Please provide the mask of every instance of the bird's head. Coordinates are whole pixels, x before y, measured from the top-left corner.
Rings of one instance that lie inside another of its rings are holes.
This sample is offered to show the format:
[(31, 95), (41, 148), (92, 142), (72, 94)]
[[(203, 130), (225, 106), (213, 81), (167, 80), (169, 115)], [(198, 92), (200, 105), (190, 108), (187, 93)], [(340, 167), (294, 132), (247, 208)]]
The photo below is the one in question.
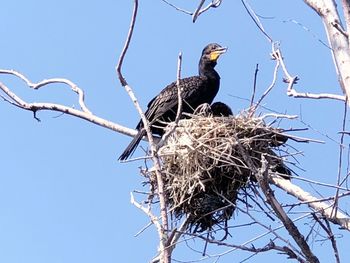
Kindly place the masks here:
[(216, 63), (218, 59), (220, 56), (221, 55), (227, 51), (227, 48), (225, 47), (219, 46), (221, 45), (214, 43), (210, 43), (212, 44), (208, 44), (203, 50), (202, 54), (202, 58), (205, 58), (205, 60)]

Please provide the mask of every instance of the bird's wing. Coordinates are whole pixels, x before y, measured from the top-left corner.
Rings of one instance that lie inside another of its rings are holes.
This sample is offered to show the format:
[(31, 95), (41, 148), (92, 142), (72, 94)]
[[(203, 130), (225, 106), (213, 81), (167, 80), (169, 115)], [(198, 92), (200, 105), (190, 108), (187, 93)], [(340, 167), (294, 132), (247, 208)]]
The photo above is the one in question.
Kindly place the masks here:
[[(165, 112), (173, 110), (175, 114), (177, 110), (178, 100), (178, 93), (176, 81), (167, 86), (155, 97), (148, 103), (148, 108), (145, 114), (146, 118), (151, 122), (163, 116)], [(198, 92), (201, 88), (206, 86), (208, 81), (206, 77), (199, 76), (190, 77), (181, 79), (179, 84), (181, 88), (181, 93), (182, 97), (185, 102), (190, 103), (195, 96), (199, 96)], [(138, 128), (143, 126), (141, 120), (137, 127)]]

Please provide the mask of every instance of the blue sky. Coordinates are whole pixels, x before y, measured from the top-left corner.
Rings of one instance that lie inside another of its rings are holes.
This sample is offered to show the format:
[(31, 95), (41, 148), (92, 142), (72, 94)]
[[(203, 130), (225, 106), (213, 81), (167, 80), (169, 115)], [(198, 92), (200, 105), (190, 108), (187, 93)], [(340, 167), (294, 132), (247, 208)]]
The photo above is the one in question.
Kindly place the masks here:
[[(133, 236), (150, 221), (142, 212), (130, 204), (130, 191), (142, 188), (138, 169), (143, 163), (118, 164), (117, 158), (131, 138), (110, 131), (78, 119), (53, 112), (39, 112), (40, 123), (35, 120), (31, 112), (27, 112), (0, 101), (0, 113), (2, 120), (0, 156), (1, 160), (0, 187), (0, 261), (9, 263), (74, 262), (147, 262), (156, 254), (157, 238), (155, 229), (151, 227), (138, 237)], [(45, 1), (5, 1), (2, 5), (2, 13), (0, 52), (0, 68), (18, 70), (33, 81), (56, 77), (69, 78), (86, 92), (86, 102), (91, 111), (99, 116), (131, 128), (135, 126), (139, 118), (130, 100), (117, 79), (114, 68), (127, 35), (133, 1)], [(177, 54), (183, 52), (182, 76), (195, 75), (201, 50), (207, 43), (217, 42), (229, 48), (228, 52), (220, 59), (218, 67), (222, 80), (217, 99), (228, 103), (236, 113), (249, 106), (246, 101), (238, 98), (250, 98), (255, 67), (259, 62), (258, 93), (262, 94), (271, 82), (274, 65), (269, 56), (271, 47), (249, 18), (239, 1), (224, 1), (220, 7), (202, 15), (194, 25), (190, 16), (176, 11), (159, 0), (141, 1), (134, 36), (123, 67), (125, 76), (143, 106), (166, 85), (176, 79)], [(340, 93), (329, 50), (319, 40), (326, 41), (321, 21), (302, 1), (269, 1), (250, 1), (256, 12), (267, 18), (262, 20), (266, 29), (275, 41), (280, 41), (283, 53), (290, 72), (301, 77), (297, 87), (300, 91)], [(305, 154), (297, 158), (305, 172), (299, 171), (301, 176), (334, 184), (338, 165), (338, 144), (322, 135), (327, 134), (338, 142), (341, 128), (343, 105), (338, 102), (293, 99), (286, 96), (286, 88), (280, 73), (276, 87), (264, 102), (266, 106), (276, 111), (299, 115), (315, 129), (297, 135), (323, 140), (326, 144), (293, 145)], [(38, 91), (29, 90), (22, 82), (12, 77), (0, 76), (0, 79), (26, 100), (36, 102), (51, 102), (78, 106), (75, 94), (62, 85), (53, 85)], [(194, 260), (202, 257), (183, 245), (174, 255), (180, 260)], [(327, 262), (333, 259), (328, 246), (315, 241), (315, 253)], [(285, 257), (272, 252), (252, 259), (251, 262), (266, 262), (272, 258), (285, 261)], [(189, 10), (194, 10), (197, 1), (176, 0), (172, 2)], [(231, 258), (244, 259), (248, 254), (235, 252), (221, 258), (220, 262), (233, 262)], [(240, 232), (236, 229), (234, 235), (243, 242), (258, 233)], [(305, 126), (299, 121), (283, 121), (281, 126), (299, 128)], [(348, 238), (339, 241), (342, 259), (350, 255), (343, 245)], [(324, 195), (334, 194), (333, 190), (321, 189)], [(296, 20), (311, 30), (307, 30), (291, 20)], [(214, 262), (210, 259), (202, 262)]]

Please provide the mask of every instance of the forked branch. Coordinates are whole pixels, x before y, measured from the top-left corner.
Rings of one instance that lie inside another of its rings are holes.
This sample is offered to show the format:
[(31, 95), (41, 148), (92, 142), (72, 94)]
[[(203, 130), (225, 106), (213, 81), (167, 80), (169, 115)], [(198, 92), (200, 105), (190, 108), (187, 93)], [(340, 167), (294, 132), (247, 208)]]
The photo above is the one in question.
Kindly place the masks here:
[(88, 108), (85, 103), (84, 98), (84, 94), (83, 90), (79, 88), (76, 84), (69, 80), (61, 78), (56, 78), (45, 80), (35, 83), (33, 82), (23, 74), (17, 71), (1, 69), (0, 74), (12, 75), (24, 81), (29, 88), (36, 89), (47, 87), (51, 84), (63, 84), (68, 86), (73, 91), (78, 94), (78, 101), (81, 109), (76, 109), (62, 104), (42, 102), (43, 103), (34, 103), (28, 102), (24, 99), (19, 96), (15, 93), (6, 85), (0, 81), (0, 89), (4, 94), (0, 94), (1, 98), (6, 101), (15, 106), (25, 110), (31, 111), (34, 113), (34, 117), (38, 120), (36, 113), (40, 111), (45, 110), (55, 111), (74, 116), (88, 121), (95, 124), (114, 131), (130, 136), (134, 136), (136, 133), (136, 131), (113, 122), (97, 116), (93, 114)]

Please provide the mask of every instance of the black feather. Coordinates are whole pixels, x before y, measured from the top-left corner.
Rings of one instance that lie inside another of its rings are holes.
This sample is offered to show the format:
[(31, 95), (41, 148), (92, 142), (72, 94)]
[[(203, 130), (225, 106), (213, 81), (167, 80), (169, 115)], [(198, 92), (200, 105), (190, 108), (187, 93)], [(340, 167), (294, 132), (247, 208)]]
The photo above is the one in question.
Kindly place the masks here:
[[(204, 49), (199, 64), (199, 75), (182, 79), (179, 81), (179, 85), (183, 101), (182, 113), (192, 113), (200, 104), (207, 103), (211, 104), (219, 89), (220, 83), (220, 75), (213, 69), (216, 65), (217, 59), (226, 49), (217, 44), (209, 44)], [(149, 102), (145, 115), (151, 126), (152, 134), (163, 135), (166, 123), (174, 121), (176, 116), (178, 105), (178, 88), (175, 81), (167, 86), (155, 97)], [(132, 154), (141, 140), (145, 133), (143, 122), (141, 119), (135, 128), (139, 131), (138, 133), (120, 156), (118, 160), (125, 160)], [(212, 56), (214, 53), (219, 55), (215, 56)]]

